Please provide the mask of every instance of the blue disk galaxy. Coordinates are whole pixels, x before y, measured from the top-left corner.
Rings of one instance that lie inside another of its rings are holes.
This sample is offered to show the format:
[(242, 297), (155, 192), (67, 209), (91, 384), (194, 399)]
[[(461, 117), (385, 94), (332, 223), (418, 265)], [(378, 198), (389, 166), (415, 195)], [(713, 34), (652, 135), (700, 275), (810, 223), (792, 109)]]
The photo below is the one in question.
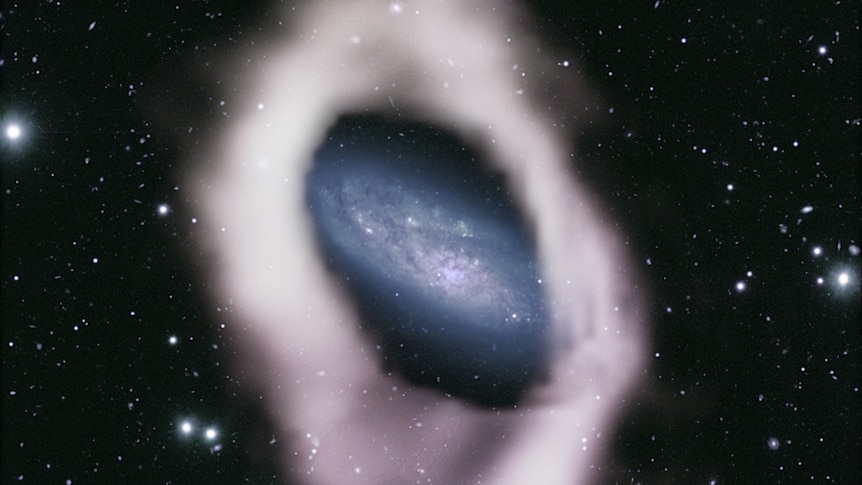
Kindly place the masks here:
[(386, 367), (416, 384), (434, 386), (449, 394), (482, 404), (499, 405), (514, 402), (544, 369), (547, 320), (534, 244), (500, 178), (482, 165), (476, 154), (451, 135), (433, 127), (372, 117), (345, 117), (329, 132), (326, 143), (316, 152), (314, 166), (307, 178), (307, 199), (322, 253), (336, 277), (355, 296), (364, 328), (379, 342)]

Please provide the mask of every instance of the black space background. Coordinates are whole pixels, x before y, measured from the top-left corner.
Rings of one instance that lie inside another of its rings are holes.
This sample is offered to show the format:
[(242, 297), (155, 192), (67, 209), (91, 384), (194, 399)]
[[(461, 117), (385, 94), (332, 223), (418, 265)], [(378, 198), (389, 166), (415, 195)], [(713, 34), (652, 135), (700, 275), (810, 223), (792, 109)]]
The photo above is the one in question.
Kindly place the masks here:
[[(549, 43), (569, 50), (614, 111), (579, 140), (580, 162), (574, 167), (616, 216), (651, 291), (655, 357), (649, 378), (653, 385), (638, 396), (616, 439), (615, 479), (623, 483), (860, 483), (860, 201), (859, 6), (857, 2), (744, 3), (714, 7), (649, 2), (533, 2), (536, 28)], [(191, 128), (205, 139), (207, 124), (222, 115), (218, 95), (206, 90), (212, 81), (164, 73), (234, 46), (244, 46), (258, 31), (278, 25), (266, 4), (250, 7), (223, 0), (174, 3), (120, 1), (107, 5), (35, 0), (2, 3), (0, 118), (24, 124), (25, 138), (0, 145), (2, 225), (2, 451), (1, 483), (274, 483), (270, 437), (254, 402), (228, 372), (232, 343), (218, 328), (231, 318), (206, 300), (208, 282), (185, 260), (192, 242), (180, 178), (182, 154), (176, 136)], [(213, 454), (208, 444), (178, 439), (177, 419), (189, 415), (219, 427), (223, 449)], [(173, 128), (157, 124), (143, 103), (166, 78), (185, 85), (162, 99), (180, 113)], [(851, 283), (840, 288), (836, 274), (848, 270)], [(162, 218), (156, 210), (164, 202), (173, 212)], [(766, 445), (773, 436), (782, 444), (776, 451)], [(748, 284), (741, 294), (734, 287), (739, 280)]]

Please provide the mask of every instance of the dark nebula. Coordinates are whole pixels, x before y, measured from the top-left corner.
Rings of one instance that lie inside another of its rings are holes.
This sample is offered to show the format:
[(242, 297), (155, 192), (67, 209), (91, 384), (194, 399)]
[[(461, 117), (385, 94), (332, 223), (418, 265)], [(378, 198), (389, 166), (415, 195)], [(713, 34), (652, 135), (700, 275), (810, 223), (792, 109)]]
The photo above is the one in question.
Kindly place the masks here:
[(386, 366), (416, 384), (429, 385), (482, 405), (494, 406), (512, 403), (544, 367), (545, 330), (548, 326), (534, 244), (499, 176), (483, 168), (478, 156), (453, 136), (426, 125), (398, 122), (376, 117), (343, 117), (315, 156), (315, 164), (307, 180), (307, 198), (323, 254), (338, 279), (344, 282), (355, 296), (364, 326), (380, 344)]

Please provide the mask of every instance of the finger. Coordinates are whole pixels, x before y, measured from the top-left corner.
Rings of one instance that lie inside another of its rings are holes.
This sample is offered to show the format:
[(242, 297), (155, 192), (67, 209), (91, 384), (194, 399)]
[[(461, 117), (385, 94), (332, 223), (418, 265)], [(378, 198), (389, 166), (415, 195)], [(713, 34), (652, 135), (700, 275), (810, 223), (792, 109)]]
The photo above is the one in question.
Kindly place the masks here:
[[(506, 14), (490, 4), (478, 4), (479, 14), (453, 2), (419, 2), (408, 12), (401, 3), (373, 2), (328, 3), (308, 9), (285, 49), (270, 49), (257, 79), (243, 89), (244, 111), (228, 126), (211, 159), (193, 178), (205, 208), (206, 242), (214, 255), (219, 294), (231, 303), (236, 319), (234, 335), (241, 336), (247, 349), (244, 364), (267, 397), (272, 414), (291, 443), (284, 454), (288, 468), (308, 477), (342, 478), (358, 469), (379, 478), (386, 472), (453, 477), (442, 465), (428, 471), (400, 458), (394, 468), (374, 465), (393, 461), (387, 449), (369, 444), (386, 436), (411, 458), (441, 464), (448, 455), (445, 444), (476, 450), (482, 440), (507, 436), (512, 459), (498, 462), (489, 457), (469, 474), (495, 468), (501, 479), (520, 480), (538, 464), (570, 473), (582, 462), (570, 460), (582, 436), (553, 434), (560, 426), (605, 430), (615, 408), (593, 404), (597, 395), (614, 401), (626, 388), (641, 361), (643, 337), (634, 299), (620, 290), (630, 286), (615, 234), (603, 225), (593, 204), (570, 178), (568, 148), (541, 98), (529, 76), (541, 74), (518, 66), (554, 65), (539, 58), (505, 27)], [(376, 349), (362, 334), (349, 296), (330, 279), (316, 249), (309, 215), (304, 205), (304, 174), (309, 170), (314, 150), (339, 114), (356, 109), (398, 112), (424, 121), (452, 127), (489, 154), (488, 159), (504, 173), (535, 230), (550, 309), (554, 363), (547, 383), (533, 391), (532, 409), (504, 412), (502, 417), (487, 417), (381, 374)], [(409, 411), (423, 408), (423, 403), (434, 404), (422, 414), (433, 424), (422, 432), (399, 435)], [(543, 448), (552, 463), (527, 459)], [(389, 416), (365, 412), (368, 406), (393, 411)], [(481, 433), (490, 418), (500, 432)], [(556, 450), (548, 450), (548, 436), (555, 436)], [(577, 89), (561, 94), (566, 98), (579, 98)], [(526, 428), (523, 439), (510, 438)], [(614, 359), (623, 359), (627, 364), (614, 366)], [(426, 439), (436, 446), (417, 446)]]

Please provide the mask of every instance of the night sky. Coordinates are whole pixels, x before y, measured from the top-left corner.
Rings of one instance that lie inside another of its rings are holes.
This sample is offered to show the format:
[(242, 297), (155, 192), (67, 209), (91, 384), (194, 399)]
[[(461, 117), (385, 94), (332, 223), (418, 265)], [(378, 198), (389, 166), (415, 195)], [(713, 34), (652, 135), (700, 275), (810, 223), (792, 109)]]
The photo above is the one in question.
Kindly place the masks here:
[[(573, 145), (572, 167), (614, 218), (649, 293), (652, 364), (615, 437), (610, 480), (625, 483), (862, 483), (860, 412), (860, 206), (860, 11), (855, 1), (694, 8), (660, 0), (655, 2), (530, 2), (540, 40), (561, 53), (559, 68), (582, 65), (583, 75), (601, 95), (601, 116), (594, 116)], [(242, 8), (223, 0), (164, 4), (120, 2), (104, 7), (41, 1), (3, 3), (0, 54), (0, 173), (2, 217), (0, 284), (2, 291), (2, 440), (0, 480), (4, 483), (282, 483), (273, 456), (281, 443), (270, 430), (257, 395), (244, 388), (246, 378), (228, 365), (237, 347), (223, 329), (231, 324), (231, 312), (208, 298), (212, 283), (195, 258), (197, 212), (184, 182), (183, 152), (201, 143), (232, 108), (221, 103), (219, 89), (241, 81), (242, 73), (218, 65), (219, 53), (255, 46), (255, 35), (278, 30), (283, 10), (266, 2)]]

